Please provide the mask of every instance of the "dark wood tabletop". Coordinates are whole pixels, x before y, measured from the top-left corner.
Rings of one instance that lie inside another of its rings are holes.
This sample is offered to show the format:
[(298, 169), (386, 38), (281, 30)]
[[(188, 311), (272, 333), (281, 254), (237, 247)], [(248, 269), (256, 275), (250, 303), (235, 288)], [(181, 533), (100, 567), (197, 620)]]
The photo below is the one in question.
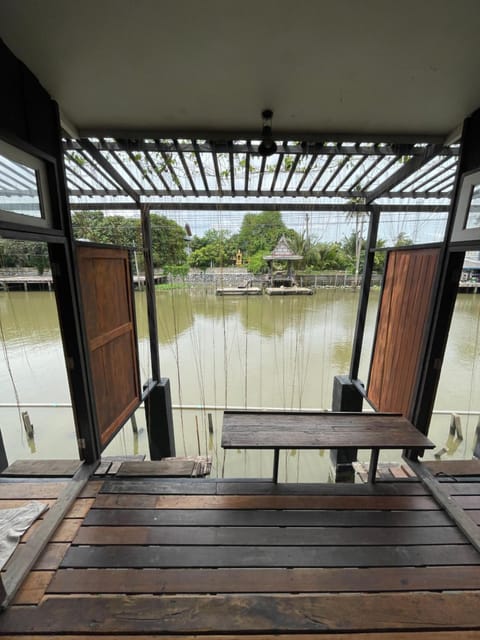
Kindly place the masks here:
[(222, 448), (274, 449), (347, 448), (371, 449), (434, 448), (434, 444), (414, 427), (406, 418), (398, 414), (329, 412), (282, 412), (224, 411), (222, 439)]

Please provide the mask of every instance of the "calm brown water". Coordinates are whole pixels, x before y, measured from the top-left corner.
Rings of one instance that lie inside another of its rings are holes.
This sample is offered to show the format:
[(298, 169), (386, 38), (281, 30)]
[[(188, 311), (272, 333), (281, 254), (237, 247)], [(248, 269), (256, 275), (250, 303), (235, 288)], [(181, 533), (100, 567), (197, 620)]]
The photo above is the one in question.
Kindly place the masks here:
[[(222, 406), (330, 409), (333, 375), (348, 373), (358, 297), (358, 293), (350, 290), (325, 289), (304, 297), (255, 297), (221, 298), (204, 289), (157, 292), (161, 372), (171, 380), (173, 404), (186, 406), (174, 414), (178, 455), (207, 454), (213, 456), (216, 474), (230, 476), (270, 476), (272, 456), (270, 452), (228, 452), (226, 459), (220, 445)], [(78, 456), (71, 409), (57, 405), (68, 404), (70, 399), (53, 294), (46, 292), (0, 292), (0, 305), (2, 354), (0, 358), (0, 404), (19, 402), (21, 410), (27, 410), (35, 429), (35, 445), (27, 443), (17, 407), (0, 407), (0, 424), (10, 461), (33, 456), (41, 458), (70, 458)], [(457, 304), (436, 405), (437, 410), (460, 411), (480, 411), (480, 328), (480, 296), (462, 294)], [(328, 471), (328, 452), (286, 452), (281, 460), (281, 479), (306, 481), (325, 478)], [(140, 432), (135, 438), (129, 423), (109, 448), (106, 455), (147, 453), (143, 412), (142, 408), (136, 413)], [(136, 305), (142, 382), (149, 378), (149, 352), (145, 298), (143, 292), (136, 292)], [(463, 440), (452, 455), (456, 457), (470, 457), (478, 417), (462, 416)], [(360, 377), (366, 381), (369, 354), (374, 328), (378, 293), (374, 293), (369, 314)], [(430, 435), (440, 448), (448, 437), (449, 416), (434, 416)], [(214, 436), (208, 433), (207, 413), (213, 414)], [(392, 453), (386, 453), (383, 459), (393, 460)]]

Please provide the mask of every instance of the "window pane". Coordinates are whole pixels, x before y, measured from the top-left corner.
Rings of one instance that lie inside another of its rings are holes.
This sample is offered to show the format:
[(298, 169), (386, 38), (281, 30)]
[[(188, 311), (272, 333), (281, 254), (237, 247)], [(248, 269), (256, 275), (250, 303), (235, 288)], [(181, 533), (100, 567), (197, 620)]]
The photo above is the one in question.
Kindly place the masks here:
[(466, 223), (466, 228), (476, 228), (480, 227), (480, 185), (477, 185), (473, 188), (468, 215)]
[(46, 176), (43, 162), (24, 152), (2, 142), (0, 146), (0, 219), (12, 222), (17, 221), (26, 223), (45, 224), (45, 216), (46, 207), (45, 198), (48, 194), (44, 188)]

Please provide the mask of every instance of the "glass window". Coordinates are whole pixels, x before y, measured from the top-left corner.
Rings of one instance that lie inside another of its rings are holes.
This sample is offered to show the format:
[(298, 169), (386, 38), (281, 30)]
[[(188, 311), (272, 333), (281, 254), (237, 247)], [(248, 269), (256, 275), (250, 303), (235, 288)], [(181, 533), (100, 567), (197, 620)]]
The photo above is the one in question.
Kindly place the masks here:
[(43, 161), (8, 144), (0, 141), (0, 221), (47, 226), (49, 219), (47, 180), (45, 165)]
[(480, 227), (480, 185), (475, 185), (472, 190), (468, 212), (465, 228), (469, 229), (476, 228)]
[(455, 214), (454, 228), (452, 235), (452, 243), (465, 241), (472, 242), (476, 242), (480, 241), (480, 171), (473, 171), (464, 175), (462, 179), (458, 201)]

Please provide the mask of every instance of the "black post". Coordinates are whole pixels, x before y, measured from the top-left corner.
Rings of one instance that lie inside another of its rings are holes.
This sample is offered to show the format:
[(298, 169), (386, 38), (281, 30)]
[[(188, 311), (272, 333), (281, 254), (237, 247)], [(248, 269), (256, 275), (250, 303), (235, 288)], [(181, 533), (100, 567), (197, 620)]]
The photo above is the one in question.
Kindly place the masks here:
[(150, 210), (148, 205), (141, 205), (141, 221), (143, 240), (144, 268), (145, 272), (145, 286), (147, 301), (147, 309), (149, 332), (152, 375), (154, 380), (159, 381), (161, 376), (160, 369), (159, 351), (158, 342), (158, 332), (156, 306), (154, 272), (152, 254), (152, 243), (150, 219)]
[(476, 429), (474, 444), (474, 450), (473, 454), (474, 458), (480, 459), (480, 418), (479, 418)]
[(175, 457), (175, 442), (169, 378), (162, 378), (150, 391), (145, 400), (145, 407), (147, 428), (149, 443), (150, 456), (151, 460), (157, 460), (167, 457)]
[(378, 206), (372, 206), (371, 209), (368, 235), (367, 239), (365, 263), (361, 291), (358, 309), (353, 345), (350, 373), (350, 377), (353, 381), (357, 379), (363, 341), (366, 318), (374, 263), (375, 254), (374, 250), (376, 245), (380, 214), (380, 210)]
[(99, 438), (99, 430), (96, 424), (95, 403), (93, 392), (93, 383), (88, 365), (84, 323), (79, 296), (78, 274), (74, 268), (74, 254), (73, 243), (49, 245), (49, 251), (56, 299), (62, 336), (63, 347), (69, 375), (69, 384), (76, 427), (80, 458), (90, 463), (99, 459), (101, 455), (101, 446)]
[[(338, 412), (358, 412), (362, 411), (363, 397), (358, 388), (354, 385), (349, 376), (334, 376), (332, 406), (332, 410)], [(331, 460), (335, 470), (335, 482), (354, 482), (355, 474), (352, 463), (357, 460), (357, 449), (352, 448), (350, 449), (331, 449), (330, 454)]]
[(0, 432), (0, 473), (4, 471), (8, 466), (8, 461), (4, 444), (1, 429)]
[[(357, 380), (363, 340), (375, 255), (374, 250), (377, 239), (380, 211), (379, 206), (372, 206), (370, 212), (370, 220), (367, 240), (365, 264), (353, 344), (350, 376), (335, 376), (333, 388), (332, 411), (361, 412), (363, 405), (363, 396), (356, 385), (352, 381)], [(354, 482), (355, 471), (351, 463), (357, 460), (357, 449), (331, 449), (330, 456), (335, 472), (335, 482)]]
[[(455, 219), (455, 215), (460, 192), (462, 177), (466, 172), (480, 168), (480, 108), (464, 121), (458, 166), (445, 233), (445, 239), (440, 253), (439, 266), (437, 273), (437, 286), (430, 316), (422, 366), (417, 378), (415, 392), (409, 417), (412, 423), (422, 432), (427, 434), (433, 409), (449, 332), (451, 321), (453, 315), (464, 258), (464, 250), (451, 246), (451, 237)], [(407, 452), (407, 457), (416, 453)]]
[(152, 254), (152, 247), (150, 217), (150, 210), (148, 205), (141, 205), (141, 217), (144, 251), (145, 286), (147, 305), (153, 385), (145, 399), (145, 406), (147, 429), (149, 441), (150, 459), (156, 460), (166, 457), (175, 457), (175, 445), (170, 384), (168, 378), (161, 378), (160, 367), (157, 318), (154, 273)]

